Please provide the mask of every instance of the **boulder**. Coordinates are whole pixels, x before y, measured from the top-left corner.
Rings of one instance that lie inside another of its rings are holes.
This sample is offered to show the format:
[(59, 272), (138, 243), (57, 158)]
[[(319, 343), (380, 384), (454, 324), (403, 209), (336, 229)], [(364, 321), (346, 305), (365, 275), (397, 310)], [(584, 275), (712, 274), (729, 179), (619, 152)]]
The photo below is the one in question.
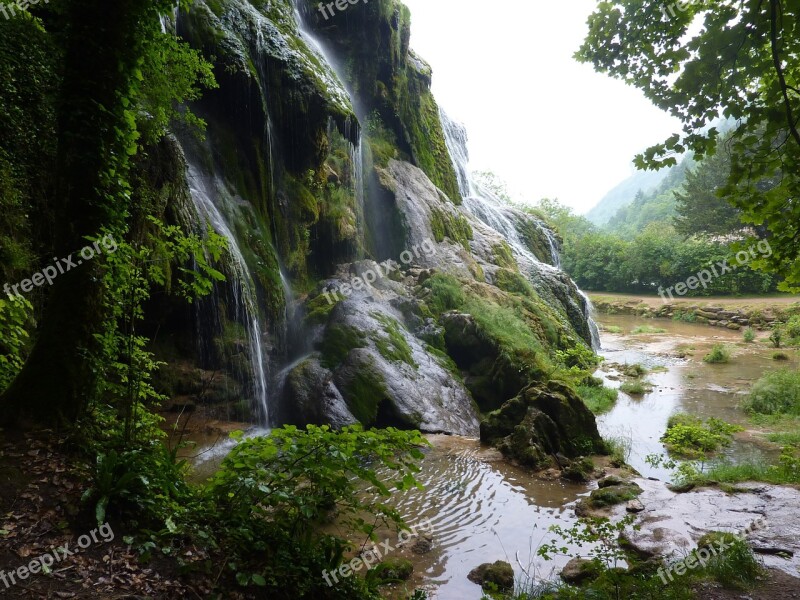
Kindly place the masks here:
[(488, 415), (481, 425), (481, 440), (494, 445), (506, 456), (524, 465), (536, 468), (544, 468), (551, 465), (553, 455), (561, 453), (570, 458), (596, 453), (601, 454), (605, 452), (605, 445), (598, 432), (595, 418), (572, 388), (562, 382), (551, 381), (546, 386), (532, 385), (497, 410)]
[(580, 558), (572, 558), (565, 566), (560, 573), (560, 576), (564, 582), (573, 585), (578, 586), (596, 579), (602, 574), (603, 568), (597, 561)]
[(479, 585), (484, 589), (488, 587), (492, 584), (500, 591), (509, 591), (513, 589), (514, 585), (514, 572), (510, 563), (503, 561), (497, 561), (494, 563), (485, 563), (474, 569), (468, 574), (468, 579), (474, 583)]

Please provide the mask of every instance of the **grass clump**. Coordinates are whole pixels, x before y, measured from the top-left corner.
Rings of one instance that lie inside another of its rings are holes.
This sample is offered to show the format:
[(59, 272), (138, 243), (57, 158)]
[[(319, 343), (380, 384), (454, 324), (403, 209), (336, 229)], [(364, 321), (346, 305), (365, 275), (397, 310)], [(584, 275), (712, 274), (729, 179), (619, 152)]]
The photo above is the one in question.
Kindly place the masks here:
[(622, 334), (624, 330), (623, 329), (622, 327), (610, 325), (605, 325), (601, 327), (603, 331), (613, 334)]
[(638, 396), (643, 395), (652, 391), (652, 387), (649, 383), (639, 380), (638, 380), (624, 382), (620, 387), (620, 391), (621, 391), (630, 395)]
[(712, 349), (710, 353), (705, 356), (703, 360), (709, 364), (724, 364), (730, 362), (731, 356), (730, 348), (722, 344), (716, 344)]
[(800, 446), (800, 431), (793, 432), (776, 432), (767, 434), (767, 439), (771, 442), (784, 446)]
[(778, 464), (771, 465), (763, 461), (735, 464), (728, 462), (716, 465), (707, 472), (700, 474), (694, 479), (694, 483), (738, 483), (752, 481), (770, 483), (776, 485), (791, 485), (800, 484), (800, 459), (797, 455), (797, 447), (785, 446), (782, 451)]
[(577, 387), (578, 394), (592, 413), (596, 415), (602, 414), (611, 410), (618, 400), (618, 391), (604, 386), (597, 386), (581, 385)]
[(631, 332), (632, 335), (651, 335), (668, 333), (666, 329), (646, 325), (644, 326), (639, 326), (633, 329)]
[(734, 433), (744, 431), (742, 427), (728, 423), (712, 417), (704, 421), (698, 417), (682, 413), (670, 416), (666, 433), (660, 438), (671, 454), (689, 458), (698, 458), (727, 446), (732, 442)]
[(749, 327), (744, 330), (743, 334), (743, 338), (744, 342), (749, 343), (754, 342), (756, 337), (756, 333), (754, 329)]
[(787, 361), (790, 359), (789, 355), (783, 352), (778, 351), (772, 354), (772, 359), (776, 361)]
[(755, 383), (745, 404), (745, 409), (753, 413), (772, 415), (786, 414), (791, 415), (800, 415), (800, 372), (788, 368), (767, 373)]

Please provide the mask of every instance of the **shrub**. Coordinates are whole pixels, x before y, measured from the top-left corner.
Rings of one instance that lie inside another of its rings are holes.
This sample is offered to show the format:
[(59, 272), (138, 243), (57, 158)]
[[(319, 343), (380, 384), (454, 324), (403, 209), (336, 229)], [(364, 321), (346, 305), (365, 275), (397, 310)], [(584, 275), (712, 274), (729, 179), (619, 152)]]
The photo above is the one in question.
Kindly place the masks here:
[[(405, 526), (398, 512), (384, 501), (394, 492), (416, 487), (417, 462), (423, 455), (418, 448), (427, 444), (418, 432), (404, 432), (393, 429), (365, 431), (359, 426), (347, 427), (336, 433), (329, 428), (309, 425), (304, 430), (289, 426), (273, 431), (270, 436), (242, 440), (241, 434), (233, 436), (240, 440), (206, 488), (204, 496), (220, 544), (229, 558), (223, 568), (231, 571), (241, 585), (255, 583), (264, 588), (263, 598), (349, 598), (373, 596), (339, 593), (325, 584), (319, 573), (338, 568), (348, 547), (347, 541), (318, 528), (333, 514), (344, 527), (369, 537), (381, 523)], [(348, 585), (359, 586), (359, 578), (348, 578)]]
[(772, 344), (776, 348), (780, 348), (782, 344), (784, 331), (781, 325), (776, 325), (772, 330), (769, 338)]
[(696, 416), (680, 413), (670, 417), (666, 433), (660, 438), (670, 453), (688, 457), (699, 457), (707, 453), (715, 451), (730, 444), (733, 438), (733, 434), (743, 430), (741, 427), (727, 423), (715, 418), (710, 418), (705, 421)]
[(704, 362), (711, 364), (722, 364), (730, 362), (731, 354), (729, 348), (722, 344), (716, 344), (712, 349), (712, 351), (703, 358)]
[(624, 365), (622, 369), (622, 373), (627, 377), (638, 378), (642, 377), (648, 373), (647, 369), (640, 364), (636, 363), (631, 365)]
[(743, 338), (746, 343), (751, 343), (755, 340), (756, 336), (755, 330), (753, 328), (749, 327), (745, 329), (743, 334)]
[(790, 318), (785, 327), (785, 332), (793, 342), (800, 341), (800, 315), (795, 315)]
[(767, 373), (753, 385), (748, 399), (745, 404), (745, 408), (751, 412), (763, 414), (787, 414), (800, 415), (800, 372), (788, 369), (782, 369)]
[(789, 355), (783, 352), (776, 352), (772, 354), (772, 359), (778, 361), (788, 361), (790, 357), (789, 356)]

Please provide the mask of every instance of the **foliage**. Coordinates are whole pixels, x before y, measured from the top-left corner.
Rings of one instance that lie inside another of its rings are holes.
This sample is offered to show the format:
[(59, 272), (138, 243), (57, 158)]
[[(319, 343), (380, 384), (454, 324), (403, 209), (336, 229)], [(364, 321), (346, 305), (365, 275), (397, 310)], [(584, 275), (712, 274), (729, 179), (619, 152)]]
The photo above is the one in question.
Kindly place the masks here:
[(704, 421), (698, 417), (682, 413), (671, 416), (668, 422), (667, 430), (661, 439), (671, 454), (692, 458), (697, 458), (731, 444), (735, 432), (743, 431), (742, 427), (726, 423), (713, 417)]
[(666, 329), (650, 326), (638, 326), (631, 331), (631, 335), (652, 334), (661, 334), (666, 333)]
[(752, 343), (756, 338), (756, 331), (751, 327), (749, 327), (744, 330), (743, 334), (743, 338), (744, 342), (748, 343)]
[(715, 344), (712, 348), (711, 352), (704, 357), (704, 362), (711, 364), (722, 364), (730, 362), (731, 356), (731, 351), (725, 344)]
[(758, 266), (780, 272), (789, 287), (800, 282), (800, 272), (797, 261), (798, 209), (787, 204), (800, 188), (800, 134), (796, 126), (800, 100), (790, 84), (798, 79), (798, 64), (790, 59), (800, 48), (798, 5), (782, 0), (734, 4), (719, 0), (683, 5), (676, 11), (655, 0), (616, 0), (600, 3), (589, 19), (589, 34), (575, 57), (601, 71), (639, 88), (658, 107), (681, 119), (683, 131), (639, 155), (635, 162), (640, 169), (676, 165), (676, 156), (690, 151), (699, 159), (716, 154), (720, 145), (720, 128), (713, 123), (721, 115), (735, 124), (731, 139), (725, 142), (731, 161), (730, 175), (719, 194), (743, 213), (743, 221), (770, 229), (773, 255), (758, 261)]
[(328, 427), (307, 426), (304, 430), (289, 426), (272, 432), (270, 436), (244, 440), (238, 435), (239, 441), (209, 484), (205, 494), (213, 509), (217, 534), (232, 559), (225, 567), (243, 575), (242, 582), (253, 581), (251, 572), (259, 578), (255, 582), (277, 593), (291, 590), (294, 597), (314, 597), (315, 588), (324, 599), (324, 583), (319, 574), (323, 569), (337, 569), (348, 546), (345, 541), (318, 529), (335, 511), (338, 521), (372, 539), (379, 521), (405, 527), (397, 511), (382, 500), (395, 491), (418, 487), (414, 475), (418, 470), (416, 462), (423, 457), (419, 449), (427, 443), (418, 432), (402, 432), (394, 429), (365, 431), (359, 427), (349, 427), (335, 433)]
[(143, 143), (156, 143), (166, 132), (170, 124), (190, 126), (199, 136), (204, 132), (206, 123), (185, 107), (184, 103), (199, 100), (203, 89), (214, 89), (218, 87), (212, 71), (212, 65), (204, 59), (199, 51), (191, 48), (186, 42), (169, 33), (163, 33), (155, 38), (150, 49), (145, 55), (142, 71), (140, 109), (150, 117), (141, 121), (140, 126)]
[(626, 559), (626, 554), (617, 541), (619, 537), (635, 520), (629, 516), (615, 523), (605, 518), (581, 519), (569, 529), (556, 525), (550, 527), (549, 531), (560, 537), (562, 542), (582, 548), (589, 546), (586, 556), (570, 552), (566, 546), (560, 545), (557, 539), (551, 539), (549, 543), (542, 544), (537, 550), (537, 554), (546, 560), (552, 560), (554, 556), (559, 555), (569, 556), (575, 558), (584, 558), (594, 561), (605, 568), (615, 568)]
[(779, 324), (773, 327), (770, 334), (769, 339), (772, 344), (774, 348), (781, 348), (784, 336), (784, 328)]
[(744, 404), (745, 409), (754, 413), (773, 415), (780, 414), (800, 415), (800, 372), (789, 369), (782, 369), (764, 374), (753, 386), (747, 400)]
[[(137, 407), (149, 405), (162, 399), (152, 386), (152, 374), (161, 365), (147, 349), (148, 339), (139, 333), (137, 327), (145, 319), (144, 306), (156, 284), (168, 290), (174, 289), (175, 293), (190, 302), (211, 292), (214, 282), (223, 281), (225, 277), (211, 263), (220, 260), (226, 241), (209, 229), (205, 240), (195, 235), (186, 236), (178, 226), (166, 226), (154, 218), (150, 218), (151, 229), (142, 242), (116, 241), (112, 233), (105, 233), (104, 241), (113, 240), (117, 249), (107, 252), (104, 280), (104, 302), (107, 316), (102, 331), (95, 335), (99, 349), (94, 359), (94, 368), (99, 375), (95, 397), (98, 401), (116, 406), (125, 424), (125, 440), (130, 440), (137, 417)], [(173, 282), (171, 266), (178, 263), (179, 276)]]
[(28, 322), (32, 309), (30, 302), (21, 296), (9, 296), (5, 299), (0, 297), (0, 393), (5, 390), (23, 366), (29, 337), (28, 330)]

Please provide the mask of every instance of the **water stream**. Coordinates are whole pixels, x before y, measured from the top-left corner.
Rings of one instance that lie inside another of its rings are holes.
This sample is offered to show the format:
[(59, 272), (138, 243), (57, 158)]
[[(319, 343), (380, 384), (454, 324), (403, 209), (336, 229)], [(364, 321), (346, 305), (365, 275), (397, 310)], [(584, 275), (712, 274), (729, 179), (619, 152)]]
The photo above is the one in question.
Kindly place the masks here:
[(187, 156), (188, 171), (187, 178), (191, 196), (199, 219), (199, 225), (208, 224), (227, 241), (229, 260), (228, 286), (232, 294), (235, 321), (244, 325), (246, 329), (248, 353), (252, 371), (252, 392), (256, 422), (264, 426), (269, 426), (271, 417), (269, 401), (267, 367), (263, 333), (258, 308), (258, 297), (254, 279), (237, 240), (223, 212), (226, 200), (231, 200), (224, 184), (218, 177), (203, 174), (192, 158)]

